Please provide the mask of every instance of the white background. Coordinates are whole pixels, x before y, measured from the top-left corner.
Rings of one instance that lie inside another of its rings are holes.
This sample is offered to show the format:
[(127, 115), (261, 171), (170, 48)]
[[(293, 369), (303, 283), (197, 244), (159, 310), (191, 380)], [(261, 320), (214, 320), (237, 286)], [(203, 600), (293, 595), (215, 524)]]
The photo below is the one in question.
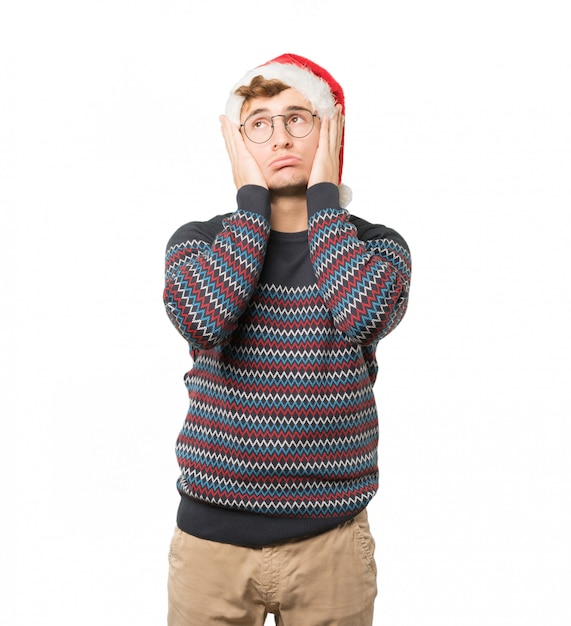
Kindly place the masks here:
[(344, 181), (353, 188), (352, 213), (400, 230), (413, 250), (413, 280), (410, 307), (403, 324), (379, 346), (380, 490), (370, 508), (380, 570), (376, 626), (569, 626), (571, 496), (569, 214), (571, 207), (571, 29), (563, 1), (451, 0), (385, 2), (124, 0), (16, 1), (0, 8), (1, 391), (0, 396), (0, 623), (9, 626), (154, 626), (165, 624), (167, 555), (177, 504), (174, 444), (187, 407), (182, 375), (191, 366), (186, 348), (162, 308), (163, 255), (167, 240), (179, 224), (233, 210), (235, 194), (218, 122), (231, 86), (251, 68), (287, 51), (304, 55), (326, 67), (346, 89), (347, 113)]

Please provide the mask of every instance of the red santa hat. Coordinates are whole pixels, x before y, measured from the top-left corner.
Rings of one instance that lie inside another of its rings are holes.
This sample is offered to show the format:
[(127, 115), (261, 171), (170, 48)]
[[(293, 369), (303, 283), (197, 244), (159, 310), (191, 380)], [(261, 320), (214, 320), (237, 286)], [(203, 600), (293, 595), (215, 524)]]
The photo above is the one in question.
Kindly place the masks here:
[[(300, 92), (306, 99), (310, 101), (320, 117), (331, 116), (335, 111), (335, 105), (340, 104), (342, 108), (342, 114), (345, 115), (345, 102), (343, 90), (339, 83), (323, 68), (306, 58), (292, 54), (283, 54), (262, 65), (247, 72), (232, 88), (226, 107), (226, 116), (236, 124), (240, 124), (240, 113), (245, 98), (234, 93), (240, 86), (248, 86), (254, 77), (260, 75), (267, 79), (277, 79), (292, 88)], [(341, 183), (343, 160), (344, 128), (339, 157), (339, 180), (340, 202), (342, 207), (346, 207), (351, 199), (351, 189), (345, 185)]]

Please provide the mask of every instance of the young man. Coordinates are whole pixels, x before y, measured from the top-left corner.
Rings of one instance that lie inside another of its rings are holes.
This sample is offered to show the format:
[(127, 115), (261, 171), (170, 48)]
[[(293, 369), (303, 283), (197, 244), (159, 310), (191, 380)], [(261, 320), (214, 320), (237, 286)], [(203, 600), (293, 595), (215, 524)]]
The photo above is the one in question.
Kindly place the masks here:
[(374, 548), (365, 509), (377, 490), (377, 413), (372, 389), (377, 373), (375, 350), (379, 341), (397, 326), (406, 311), (410, 273), (408, 245), (394, 230), (359, 219), (346, 211), (351, 192), (341, 181), (343, 160), (344, 96), (340, 86), (327, 71), (305, 58), (287, 54), (247, 73), (232, 91), (221, 124), (237, 190), (237, 207), (235, 212), (182, 226), (167, 243), (165, 301), (168, 316), (189, 345), (194, 365), (185, 378), (191, 404), (175, 448), (182, 473), (177, 484), (181, 500), (169, 556), (169, 626), (262, 625), (269, 612), (283, 626), (371, 626), (376, 588)]

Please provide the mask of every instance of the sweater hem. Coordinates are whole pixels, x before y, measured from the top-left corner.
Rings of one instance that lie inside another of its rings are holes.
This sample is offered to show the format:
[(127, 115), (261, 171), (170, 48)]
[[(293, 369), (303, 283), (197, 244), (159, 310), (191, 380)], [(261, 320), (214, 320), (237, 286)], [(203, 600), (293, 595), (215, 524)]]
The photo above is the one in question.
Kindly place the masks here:
[(346, 516), (331, 518), (306, 518), (272, 517), (250, 512), (219, 507), (193, 499), (182, 494), (177, 516), (177, 525), (180, 530), (196, 537), (207, 540), (247, 547), (262, 547), (296, 539), (314, 536), (330, 530), (352, 519), (362, 511), (358, 511)]

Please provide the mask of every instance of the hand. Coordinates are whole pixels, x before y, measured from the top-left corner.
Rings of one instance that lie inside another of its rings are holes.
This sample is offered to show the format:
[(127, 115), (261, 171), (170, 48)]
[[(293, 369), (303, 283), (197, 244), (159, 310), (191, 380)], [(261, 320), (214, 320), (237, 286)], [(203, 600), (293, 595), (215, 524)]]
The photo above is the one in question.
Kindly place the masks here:
[(318, 145), (308, 183), (308, 187), (321, 182), (330, 182), (336, 185), (339, 185), (339, 156), (343, 134), (344, 118), (341, 112), (342, 106), (338, 104), (334, 115), (330, 118), (324, 117), (321, 121), (321, 125)]
[(230, 158), (234, 182), (238, 190), (244, 185), (251, 184), (258, 185), (267, 188), (267, 184), (261, 171), (253, 156), (251, 155), (246, 146), (242, 135), (238, 127), (229, 120), (225, 115), (221, 115), (220, 118), (222, 132), (225, 142), (227, 152)]

